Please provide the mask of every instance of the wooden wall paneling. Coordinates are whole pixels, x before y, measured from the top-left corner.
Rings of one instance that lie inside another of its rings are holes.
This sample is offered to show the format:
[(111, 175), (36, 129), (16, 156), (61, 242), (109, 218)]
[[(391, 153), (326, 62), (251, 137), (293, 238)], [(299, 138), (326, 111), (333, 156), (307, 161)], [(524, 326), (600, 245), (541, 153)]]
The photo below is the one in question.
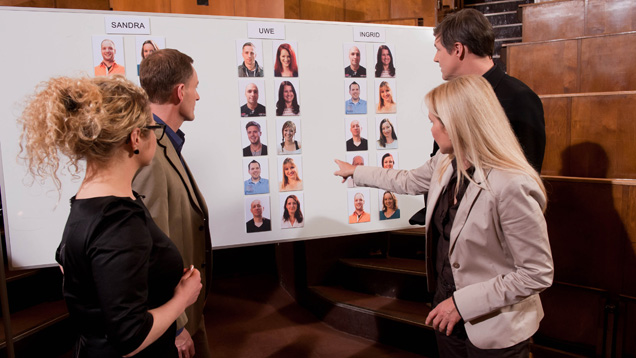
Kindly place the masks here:
[(523, 23), (522, 42), (528, 42), (543, 41), (547, 40), (572, 38), (584, 35), (585, 27), (585, 0), (568, 0), (534, 4), (521, 6)]
[(616, 33), (636, 30), (636, 3), (632, 0), (587, 0), (586, 17), (586, 24), (585, 35)]
[(583, 72), (581, 78), (581, 92), (627, 91), (636, 90), (636, 68), (632, 60), (636, 57), (636, 32), (586, 38), (581, 40), (581, 68)]
[(616, 346), (615, 357), (636, 357), (636, 340), (633, 338), (636, 337), (636, 297), (628, 297), (622, 296), (620, 298), (619, 317)]
[(115, 11), (127, 11), (148, 12), (171, 13), (171, 0), (110, 0), (111, 7)]
[(237, 16), (235, 13), (235, 2), (232, 0), (209, 0), (209, 5), (197, 5), (197, 0), (170, 0), (171, 4), (171, 13), (188, 14), (207, 15), (230, 16)]
[(300, 6), (301, 0), (285, 0), (284, 3), (285, 3), (284, 7), (285, 17), (287, 19), (301, 19), (300, 14)]
[(104, 10), (110, 10), (110, 0), (56, 0), (57, 8), (78, 9)]
[(623, 272), (619, 264), (621, 250), (628, 237), (620, 213), (623, 194), (614, 190), (611, 180), (586, 180), (576, 181), (544, 177), (548, 198), (546, 219), (555, 268), (555, 281), (588, 287), (594, 287), (604, 289), (610, 292), (618, 292), (621, 285)]
[(569, 170), (568, 163), (563, 161), (563, 153), (570, 144), (570, 114), (571, 102), (569, 98), (565, 97), (549, 97), (547, 98), (542, 98), (544, 113), (546, 132), (546, 142), (545, 155), (542, 168), (542, 174), (549, 175), (565, 175)]
[(36, 7), (55, 8), (55, 0), (0, 0), (0, 6), (5, 6), (26, 7)]
[(306, 20), (342, 21), (345, 21), (344, 8), (344, 0), (300, 0), (300, 18)]
[(436, 0), (390, 0), (390, 14), (392, 19), (407, 18), (424, 18), (424, 26), (436, 26), (435, 18), (436, 14), (435, 10), (436, 4)]
[[(636, 220), (633, 218), (636, 218), (636, 185), (630, 185), (623, 188), (624, 192), (623, 197), (623, 209), (621, 213), (622, 219), (630, 241), (625, 242), (623, 253), (624, 256), (622, 260), (623, 264), (623, 270), (626, 274), (622, 277), (624, 278), (622, 286), (621, 293), (634, 297), (636, 302)], [(632, 333), (636, 328), (636, 320), (632, 320)], [(634, 348), (636, 343), (632, 343), (632, 354), (635, 353)], [(636, 337), (635, 334), (630, 337)], [(636, 305), (632, 308), (636, 309)]]
[(400, 19), (380, 20), (376, 20), (366, 21), (367, 23), (384, 24), (392, 25), (413, 26), (419, 26), (419, 19), (415, 18), (411, 18), (407, 19)]
[(235, 7), (235, 16), (255, 17), (270, 18), (285, 18), (285, 4), (284, 0), (270, 0), (266, 1), (256, 0), (233, 0)]
[(556, 347), (590, 357), (595, 356), (602, 351), (602, 346), (604, 315), (604, 308), (607, 301), (607, 291), (556, 283), (541, 294), (541, 299), (545, 314), (538, 331), (534, 336), (534, 344)]
[[(597, 144), (608, 157), (606, 178), (623, 178), (636, 179), (636, 130), (635, 116), (636, 110), (636, 94), (617, 95), (578, 96), (572, 99), (572, 119), (571, 142), (572, 146), (579, 143), (589, 142)], [(585, 173), (601, 174), (602, 159), (598, 154), (596, 158), (586, 163), (578, 163), (588, 167), (576, 169)]]
[(578, 40), (564, 40), (525, 44), (508, 44), (507, 49), (507, 68), (508, 74), (521, 80), (538, 94), (557, 94), (578, 92), (579, 87), (578, 76)]
[(391, 0), (359, 0), (355, 1), (344, 1), (345, 21), (354, 22), (358, 22), (379, 19), (389, 19), (393, 17), (391, 13), (390, 4)]

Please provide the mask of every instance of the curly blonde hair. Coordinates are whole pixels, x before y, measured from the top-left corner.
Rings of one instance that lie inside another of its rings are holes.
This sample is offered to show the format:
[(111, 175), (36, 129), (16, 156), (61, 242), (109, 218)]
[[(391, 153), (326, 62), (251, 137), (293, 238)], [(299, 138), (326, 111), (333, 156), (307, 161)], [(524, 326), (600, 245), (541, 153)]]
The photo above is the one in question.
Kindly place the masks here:
[[(29, 98), (26, 107), (18, 121), (22, 128), (19, 157), (26, 164), (29, 173), (34, 179), (43, 181), (50, 177), (59, 192), (61, 184), (57, 173), (61, 166), (75, 178), (79, 177), (80, 171), (79, 161), (84, 159), (90, 164), (103, 164), (111, 159), (116, 149), (127, 140), (133, 129), (141, 128), (153, 122), (148, 99), (144, 91), (122, 76), (86, 78), (57, 77), (42, 83), (36, 88), (36, 92)], [(67, 161), (62, 163), (61, 155), (68, 157)]]

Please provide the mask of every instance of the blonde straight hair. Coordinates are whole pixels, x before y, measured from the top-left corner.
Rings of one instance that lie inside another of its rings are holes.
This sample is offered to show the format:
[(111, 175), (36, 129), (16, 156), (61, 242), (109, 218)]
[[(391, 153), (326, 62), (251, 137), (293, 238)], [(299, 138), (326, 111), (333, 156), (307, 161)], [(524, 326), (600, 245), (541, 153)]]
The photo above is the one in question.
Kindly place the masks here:
[[(473, 182), (462, 163), (468, 162), (475, 168), (475, 172), (482, 178), (486, 178), (485, 173), (489, 168), (525, 174), (531, 177), (540, 187), (545, 198), (546, 196), (545, 188), (539, 175), (528, 162), (504, 112), (490, 84), (481, 76), (475, 75), (459, 76), (439, 86), (428, 93), (424, 99), (430, 113), (441, 121), (449, 136), (453, 149), (453, 154), (449, 155), (443, 165), (440, 178), (452, 160), (456, 158), (459, 175)], [(488, 181), (484, 180), (484, 185), (488, 189)], [(458, 180), (457, 188), (462, 180)]]

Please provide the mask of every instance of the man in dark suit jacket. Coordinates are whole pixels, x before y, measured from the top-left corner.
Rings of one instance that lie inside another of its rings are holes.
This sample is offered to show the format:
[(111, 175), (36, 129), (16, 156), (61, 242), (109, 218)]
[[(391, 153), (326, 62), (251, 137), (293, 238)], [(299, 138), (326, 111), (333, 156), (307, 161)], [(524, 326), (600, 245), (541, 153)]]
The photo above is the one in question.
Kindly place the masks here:
[(141, 169), (133, 180), (133, 189), (143, 196), (143, 200), (157, 225), (168, 235), (180, 252), (185, 265), (193, 265), (200, 271), (203, 287), (197, 301), (186, 309), (185, 313), (177, 321), (177, 334), (175, 342), (181, 356), (211, 357), (203, 315), (206, 297), (210, 284), (212, 262), (208, 210), (203, 196), (181, 152), (186, 137), (179, 127), (185, 122), (194, 120), (195, 103), (200, 99), (197, 91), (198, 77), (191, 57), (173, 49), (165, 49), (156, 51), (144, 59), (140, 66), (140, 81), (149, 98), (154, 120), (158, 123), (166, 125), (165, 134), (157, 140), (157, 148), (151, 164)]
[[(458, 76), (472, 74), (483, 75), (491, 84), (509, 120), (513, 130), (530, 164), (540, 173), (544, 155), (546, 141), (544, 115), (542, 104), (539, 98), (529, 87), (519, 80), (506, 74), (493, 62), (492, 57), (494, 50), (494, 32), (490, 23), (481, 12), (473, 9), (466, 9), (447, 15), (444, 19), (434, 30), (436, 53), (434, 61), (439, 63), (443, 79), (448, 80)], [(435, 145), (433, 155), (437, 150), (437, 145)]]

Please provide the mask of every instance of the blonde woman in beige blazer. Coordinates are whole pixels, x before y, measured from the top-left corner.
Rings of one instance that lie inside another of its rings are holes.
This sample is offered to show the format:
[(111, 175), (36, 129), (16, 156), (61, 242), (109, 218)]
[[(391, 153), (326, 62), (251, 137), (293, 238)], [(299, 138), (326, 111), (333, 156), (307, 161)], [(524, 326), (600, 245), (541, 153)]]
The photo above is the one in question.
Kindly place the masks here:
[[(462, 76), (441, 85), (425, 96), (433, 135), (441, 151), (422, 166), (412, 170), (396, 170), (353, 165), (337, 160), (339, 169), (335, 174), (344, 178), (352, 176), (356, 185), (374, 187), (401, 194), (418, 195), (428, 193), (426, 218), (428, 287), (430, 292), (440, 293), (438, 267), (451, 271), (454, 285), (450, 296), (438, 302), (426, 319), (435, 329), (441, 356), (499, 356), (512, 351), (517, 356), (528, 356), (529, 339), (537, 330), (543, 314), (539, 293), (552, 284), (553, 264), (543, 212), (546, 206), (546, 194), (540, 177), (527, 162), (490, 85), (480, 76)], [(435, 254), (434, 244), (441, 245), (442, 235), (436, 228), (435, 216), (445, 217), (438, 209), (447, 197), (447, 205), (457, 209), (447, 238), (448, 260), (443, 267), (443, 258)], [(457, 177), (456, 184), (448, 185), (452, 177)]]

